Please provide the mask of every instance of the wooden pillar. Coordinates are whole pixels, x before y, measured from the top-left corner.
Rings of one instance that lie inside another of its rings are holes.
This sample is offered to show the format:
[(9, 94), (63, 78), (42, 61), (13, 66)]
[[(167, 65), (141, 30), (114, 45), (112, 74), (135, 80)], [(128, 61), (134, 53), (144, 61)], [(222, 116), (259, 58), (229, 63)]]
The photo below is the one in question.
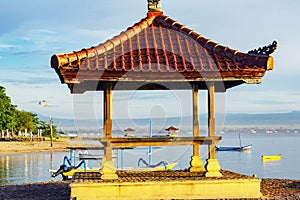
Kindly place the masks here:
[[(108, 83), (104, 86), (104, 90), (103, 99), (104, 97), (103, 104), (103, 108), (104, 130), (104, 138), (107, 139), (113, 138), (112, 137), (112, 85)], [(112, 148), (110, 148), (109, 142), (108, 144), (105, 148), (105, 156), (107, 161), (111, 161), (112, 159)]]
[[(198, 84), (196, 83), (192, 83), (193, 109), (193, 135), (194, 137), (198, 137), (200, 136), (199, 129), (199, 114), (198, 109), (199, 111), (198, 104)], [(194, 144), (196, 145), (193, 145), (193, 155), (191, 159), (191, 165), (190, 170), (191, 172), (198, 171), (205, 171), (200, 153), (199, 145), (198, 144)]]
[(50, 118), (50, 124), (49, 122), (50, 130), (50, 146), (53, 147), (53, 121), (51, 116)]
[(104, 138), (108, 139), (111, 138), (112, 138), (112, 85), (110, 84), (106, 84), (104, 87), (104, 92), (103, 99), (104, 97), (103, 104), (104, 104), (103, 111), (104, 117), (103, 115), (104, 121)]
[[(210, 83), (209, 85), (208, 94), (208, 133), (209, 137), (214, 137), (216, 132), (215, 123), (215, 90), (214, 83)], [(209, 145), (209, 158), (214, 159), (216, 158), (216, 154), (215, 145), (214, 143), (211, 145)]]
[[(216, 132), (215, 123), (215, 87), (214, 82), (210, 82), (209, 84), (208, 82), (208, 136), (210, 137), (214, 137)], [(209, 153), (209, 157), (207, 161), (206, 167), (207, 173), (206, 172), (206, 177), (221, 177), (222, 175), (220, 172), (220, 166), (218, 161), (216, 158), (216, 152), (215, 147), (216, 145), (215, 141), (208, 147)]]
[(104, 148), (104, 157), (102, 161), (102, 167), (100, 171), (102, 174), (101, 178), (104, 179), (116, 179), (118, 178), (112, 157), (112, 147), (109, 141), (112, 137), (112, 84), (110, 83), (105, 83), (104, 85), (103, 102), (103, 106), (104, 134), (104, 138), (108, 140)]
[[(198, 114), (199, 116), (198, 110), (199, 112), (198, 99), (198, 85), (194, 84), (193, 85), (193, 136), (195, 137), (199, 137), (199, 119)], [(194, 156), (198, 156), (200, 152), (199, 151), (199, 145), (193, 145), (193, 154)]]

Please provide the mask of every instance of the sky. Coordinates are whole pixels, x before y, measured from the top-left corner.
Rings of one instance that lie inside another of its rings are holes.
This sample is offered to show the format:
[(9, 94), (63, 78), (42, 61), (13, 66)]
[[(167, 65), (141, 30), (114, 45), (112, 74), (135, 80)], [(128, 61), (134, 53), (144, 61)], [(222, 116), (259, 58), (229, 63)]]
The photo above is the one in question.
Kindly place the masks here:
[[(112, 0), (108, 1), (94, 0), (53, 0), (49, 1), (41, 0), (0, 0), (0, 85), (5, 87), (7, 94), (19, 109), (59, 118), (102, 118), (102, 92), (90, 92), (80, 95), (71, 95), (67, 86), (60, 83), (58, 76), (50, 66), (50, 59), (53, 54), (63, 53), (91, 47), (106, 41), (139, 21), (146, 16), (147, 8), (147, 0)], [(246, 84), (230, 89), (225, 93), (216, 94), (216, 111), (222, 113), (278, 113), (296, 111), (300, 111), (300, 92), (298, 78), (300, 71), (299, 53), (300, 41), (300, 1), (294, 0), (253, 0), (249, 1), (233, 0), (162, 0), (162, 7), (164, 14), (202, 35), (216, 42), (234, 49), (244, 52), (269, 44), (276, 39), (279, 47), (274, 54), (275, 66), (273, 71), (268, 71), (259, 85), (250, 85)], [(191, 115), (191, 91), (129, 91), (113, 93), (114, 118), (133, 118), (183, 116)], [(207, 113), (207, 92), (201, 91), (199, 97), (200, 113)], [(37, 105), (40, 100), (45, 100), (49, 102), (49, 108)]]

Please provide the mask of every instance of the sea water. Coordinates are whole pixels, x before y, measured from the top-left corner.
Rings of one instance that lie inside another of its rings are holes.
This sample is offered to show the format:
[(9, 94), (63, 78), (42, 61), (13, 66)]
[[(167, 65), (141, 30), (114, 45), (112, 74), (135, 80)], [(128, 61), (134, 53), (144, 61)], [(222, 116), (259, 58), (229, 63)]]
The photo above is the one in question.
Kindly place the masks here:
[[(251, 176), (255, 174), (258, 178), (269, 178), (292, 179), (300, 180), (300, 153), (299, 149), (300, 139), (300, 134), (292, 133), (257, 133), (255, 134), (245, 133), (241, 135), (241, 141), (242, 145), (253, 144), (252, 148), (248, 151), (240, 152), (229, 151), (217, 152), (217, 157), (222, 169), (231, 171)], [(69, 156), (68, 152), (44, 152), (40, 153), (32, 153), (20, 154), (0, 155), (0, 185), (7, 184), (18, 184), (32, 182), (42, 182), (54, 180), (61, 180), (61, 177), (52, 178), (48, 170), (51, 169), (56, 170), (63, 162), (64, 156)], [(138, 167), (138, 162), (139, 158), (143, 158), (147, 162), (153, 161), (151, 164), (156, 164), (162, 161), (169, 163), (178, 162), (178, 165), (173, 169), (188, 169), (190, 160), (193, 151), (191, 146), (166, 146), (168, 147), (154, 148), (150, 156), (148, 147), (134, 149), (113, 151), (116, 157), (115, 162), (117, 168)], [(226, 133), (221, 135), (223, 139), (218, 144), (218, 146), (239, 146), (240, 144), (238, 133)], [(274, 155), (277, 154), (282, 154), (281, 160), (276, 161), (262, 162), (261, 155)], [(201, 146), (200, 150), (204, 165), (208, 156), (207, 146)], [(102, 162), (98, 160), (92, 160), (87, 163), (90, 168), (99, 168)], [(141, 168), (144, 165), (140, 163)], [(90, 152), (95, 154), (98, 152)], [(82, 142), (87, 144), (87, 141)]]

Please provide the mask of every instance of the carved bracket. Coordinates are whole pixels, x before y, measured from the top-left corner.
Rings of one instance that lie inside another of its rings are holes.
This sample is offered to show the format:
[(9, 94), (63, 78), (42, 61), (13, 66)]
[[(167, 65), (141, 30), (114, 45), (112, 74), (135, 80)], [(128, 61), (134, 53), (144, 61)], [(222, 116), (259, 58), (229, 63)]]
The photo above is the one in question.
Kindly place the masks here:
[(260, 48), (249, 51), (248, 54), (262, 55), (266, 55), (268, 56), (273, 53), (274, 53), (277, 48), (277, 43), (278, 45), (277, 41), (273, 41), (273, 43), (267, 46), (261, 47)]

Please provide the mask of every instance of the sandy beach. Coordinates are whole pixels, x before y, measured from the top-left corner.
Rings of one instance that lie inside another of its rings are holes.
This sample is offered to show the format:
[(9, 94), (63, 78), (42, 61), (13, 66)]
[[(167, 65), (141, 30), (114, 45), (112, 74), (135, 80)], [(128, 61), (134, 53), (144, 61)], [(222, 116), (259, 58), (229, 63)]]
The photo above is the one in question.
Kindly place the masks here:
[(38, 141), (28, 142), (8, 141), (1, 141), (0, 144), (0, 154), (13, 154), (24, 153), (43, 152), (68, 151), (67, 147), (71, 146), (73, 147), (77, 146), (75, 147), (83, 146), (80, 142), (80, 141), (76, 142), (76, 143), (69, 140), (71, 139), (68, 138), (60, 138), (53, 141), (53, 147), (50, 146), (50, 141)]

